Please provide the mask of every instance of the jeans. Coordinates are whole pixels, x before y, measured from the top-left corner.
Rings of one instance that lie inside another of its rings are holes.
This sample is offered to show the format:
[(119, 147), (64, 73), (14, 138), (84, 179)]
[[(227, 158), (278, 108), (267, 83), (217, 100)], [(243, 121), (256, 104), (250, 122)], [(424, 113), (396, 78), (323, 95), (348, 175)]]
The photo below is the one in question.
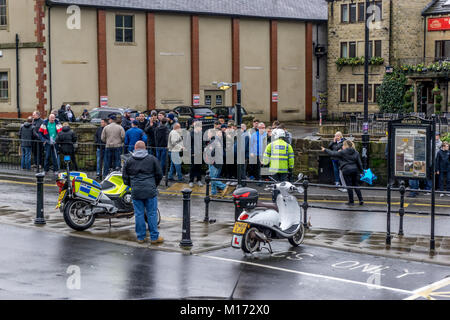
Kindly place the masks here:
[[(174, 172), (175, 170), (178, 177), (178, 180), (181, 181), (183, 180), (182, 169), (181, 164), (175, 164), (174, 161), (173, 157), (175, 153), (180, 154), (179, 152), (169, 152), (169, 156), (171, 160), (169, 174), (168, 173), (168, 178), (169, 180), (173, 178)], [(179, 156), (178, 158), (180, 160), (181, 160)]]
[(141, 200), (133, 200), (134, 211), (135, 215), (135, 229), (137, 236), (137, 240), (145, 240), (147, 228), (146, 227), (144, 215), (146, 210), (148, 229), (150, 234), (150, 238), (153, 242), (159, 238), (159, 234), (158, 230), (157, 223), (158, 218), (157, 213), (158, 204), (157, 197)]
[(440, 191), (444, 191), (444, 178), (446, 178), (446, 191), (450, 191), (450, 171), (446, 171), (448, 172), (440, 172), (439, 177), (439, 189)]
[(109, 172), (110, 167), (114, 169), (118, 168), (119, 170), (121, 166), (120, 157), (122, 149), (122, 148), (118, 147), (120, 148), (107, 148), (105, 149), (104, 160), (104, 165), (103, 176), (107, 176)]
[(332, 160), (333, 169), (334, 175), (334, 180), (336, 184), (339, 184), (340, 182), (339, 165), (339, 160)]
[(97, 176), (100, 176), (102, 174), (102, 170), (104, 158), (104, 150), (106, 149), (97, 148), (96, 154), (97, 164), (96, 170)]
[[(414, 179), (410, 179), (409, 182), (410, 189), (418, 190), (419, 188), (419, 180)], [(418, 193), (416, 192), (411, 191), (410, 197), (411, 196), (417, 196)]]
[(165, 172), (165, 168), (167, 153), (167, 149), (165, 148), (157, 148), (156, 151), (156, 158), (159, 160), (163, 174), (164, 176)]
[(21, 159), (21, 168), (24, 169), (30, 170), (31, 168), (31, 152), (32, 148), (30, 147), (21, 147), (22, 156)]
[(44, 148), (45, 154), (44, 167), (44, 171), (48, 173), (50, 166), (49, 162), (51, 157), (53, 166), (53, 171), (55, 172), (59, 171), (59, 158), (57, 154), (56, 147), (57, 146), (53, 145), (46, 143)]
[[(220, 181), (212, 181), (211, 184), (211, 195), (213, 195), (217, 194), (217, 188), (221, 189), (225, 189), (226, 187), (226, 185)], [(209, 165), (210, 177), (213, 178), (217, 178), (220, 176), (221, 168), (217, 168), (213, 165)]]

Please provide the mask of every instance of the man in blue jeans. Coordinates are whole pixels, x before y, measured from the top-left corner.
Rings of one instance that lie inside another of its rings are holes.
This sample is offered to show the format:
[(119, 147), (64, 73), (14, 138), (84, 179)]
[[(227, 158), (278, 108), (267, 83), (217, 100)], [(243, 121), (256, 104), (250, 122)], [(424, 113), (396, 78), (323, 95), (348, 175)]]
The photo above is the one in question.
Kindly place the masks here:
[(146, 210), (148, 227), (150, 234), (151, 244), (158, 244), (163, 243), (164, 239), (159, 234), (157, 224), (157, 209), (158, 205), (157, 196), (157, 188), (161, 181), (163, 176), (159, 161), (153, 156), (149, 154), (143, 141), (138, 141), (135, 146), (135, 151), (130, 159), (127, 160), (123, 169), (123, 179), (125, 184), (131, 187), (132, 197), (135, 215), (135, 229), (137, 236), (137, 242), (141, 244), (146, 241), (146, 232), (147, 230), (144, 216)]

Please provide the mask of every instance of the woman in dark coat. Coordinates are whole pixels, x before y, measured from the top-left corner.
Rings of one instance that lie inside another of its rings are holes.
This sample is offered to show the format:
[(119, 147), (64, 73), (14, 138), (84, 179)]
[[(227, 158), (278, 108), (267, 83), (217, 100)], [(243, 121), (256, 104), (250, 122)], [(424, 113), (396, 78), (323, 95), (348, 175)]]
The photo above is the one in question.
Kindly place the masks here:
[[(360, 157), (359, 153), (355, 150), (353, 142), (345, 140), (341, 151), (333, 151), (322, 147), (322, 151), (325, 151), (329, 156), (335, 157), (339, 159), (339, 169), (342, 171), (347, 187), (357, 186), (359, 185), (360, 175), (363, 171), (362, 163)], [(354, 203), (353, 191), (351, 188), (347, 188), (349, 200), (348, 205), (353, 205)], [(364, 205), (361, 191), (358, 189), (354, 189), (358, 197), (360, 205)]]

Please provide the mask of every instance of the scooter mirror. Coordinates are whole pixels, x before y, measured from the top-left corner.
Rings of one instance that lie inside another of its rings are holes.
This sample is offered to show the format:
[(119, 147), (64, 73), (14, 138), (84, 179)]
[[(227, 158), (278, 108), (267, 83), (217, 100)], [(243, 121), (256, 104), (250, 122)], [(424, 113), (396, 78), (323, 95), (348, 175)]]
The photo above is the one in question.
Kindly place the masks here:
[(298, 180), (304, 179), (302, 178), (304, 177), (303, 173), (300, 173), (298, 176)]

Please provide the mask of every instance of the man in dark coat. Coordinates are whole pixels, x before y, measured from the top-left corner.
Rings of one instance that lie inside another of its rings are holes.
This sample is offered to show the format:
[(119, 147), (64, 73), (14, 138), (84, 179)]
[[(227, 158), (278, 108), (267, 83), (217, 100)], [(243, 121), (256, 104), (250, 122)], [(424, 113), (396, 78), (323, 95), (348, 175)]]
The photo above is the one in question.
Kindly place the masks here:
[(78, 168), (75, 155), (75, 144), (77, 141), (77, 137), (74, 131), (70, 127), (67, 122), (63, 124), (62, 130), (58, 134), (56, 140), (60, 153), (64, 156), (70, 156), (71, 164), (74, 164), (69, 169), (75, 169), (75, 171), (78, 171)]
[(31, 170), (31, 154), (32, 148), (33, 130), (32, 121), (34, 120), (30, 116), (25, 123), (21, 126), (19, 131), (19, 135), (21, 142), (21, 168), (25, 170)]
[(159, 234), (157, 224), (157, 209), (158, 205), (157, 198), (157, 188), (161, 181), (163, 176), (161, 168), (157, 159), (153, 156), (148, 154), (144, 141), (138, 141), (135, 146), (135, 151), (130, 159), (127, 160), (123, 169), (123, 180), (125, 184), (131, 187), (131, 193), (135, 215), (135, 228), (138, 243), (144, 243), (146, 239), (146, 230), (144, 214), (147, 210), (147, 220), (151, 243), (156, 244), (162, 243), (164, 240)]
[(131, 111), (132, 110), (128, 109), (127, 110), (126, 109), (122, 118), (121, 126), (124, 128), (125, 132), (131, 128), (131, 121), (130, 114), (131, 116)]
[(102, 118), (100, 127), (97, 128), (94, 138), (94, 143), (95, 141), (96, 146), (97, 170), (97, 179), (101, 180), (102, 176), (102, 171), (104, 158), (105, 148), (105, 144), (101, 139), (103, 128), (107, 125), (108, 121), (108, 119), (103, 119)]
[(166, 158), (167, 156), (168, 138), (170, 132), (168, 127), (167, 126), (167, 119), (166, 118), (162, 119), (161, 123), (155, 130), (155, 138), (156, 156), (157, 158), (160, 162), (163, 172), (165, 172)]
[[(450, 156), (449, 145), (447, 142), (443, 142), (442, 145), (441, 150), (438, 151), (436, 158), (436, 172), (439, 177), (439, 190), (444, 192), (444, 179), (446, 182), (446, 190), (450, 192)], [(441, 198), (445, 194), (440, 194)]]
[(33, 120), (32, 124), (33, 128), (33, 142), (32, 147), (33, 159), (34, 165), (38, 166), (42, 166), (44, 162), (44, 149), (39, 134), (39, 130), (44, 121), (41, 117), (41, 115), (39, 111), (34, 111), (32, 115)]

